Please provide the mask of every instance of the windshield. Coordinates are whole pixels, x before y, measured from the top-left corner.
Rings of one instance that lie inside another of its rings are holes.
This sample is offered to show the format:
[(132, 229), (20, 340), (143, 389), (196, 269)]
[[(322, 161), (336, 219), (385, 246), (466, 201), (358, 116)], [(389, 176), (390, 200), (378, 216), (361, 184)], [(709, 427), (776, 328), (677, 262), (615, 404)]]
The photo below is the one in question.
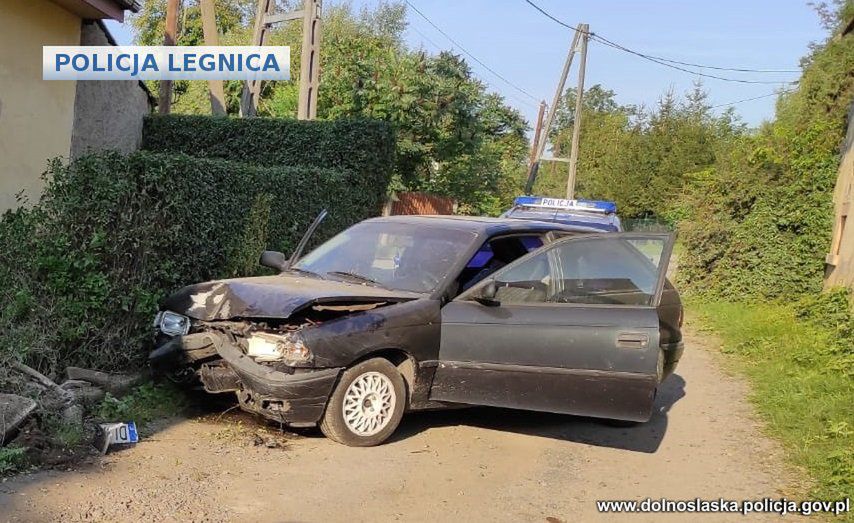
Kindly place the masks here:
[(337, 235), (305, 256), (293, 268), (297, 270), (309, 271), (329, 278), (368, 284), (374, 283), (392, 289), (420, 292), (432, 292), (448, 274), (453, 266), (468, 250), (477, 235), (472, 232), (405, 223), (376, 221), (360, 223)]

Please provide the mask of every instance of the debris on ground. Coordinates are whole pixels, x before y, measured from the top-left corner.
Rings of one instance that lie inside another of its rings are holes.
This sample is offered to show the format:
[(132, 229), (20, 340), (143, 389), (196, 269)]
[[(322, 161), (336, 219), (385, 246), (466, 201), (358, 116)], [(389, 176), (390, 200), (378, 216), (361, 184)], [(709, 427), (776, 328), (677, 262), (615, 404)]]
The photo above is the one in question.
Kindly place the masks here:
[(69, 381), (82, 381), (87, 382), (101, 388), (117, 397), (125, 395), (133, 388), (139, 385), (144, 381), (145, 377), (142, 373), (127, 374), (109, 373), (76, 367), (67, 367), (66, 371)]
[(7, 441), (12, 435), (33, 412), (37, 408), (37, 403), (32, 399), (14, 394), (10, 394), (0, 393), (0, 445)]
[(132, 421), (126, 423), (122, 422), (101, 424), (99, 433), (95, 441), (95, 446), (102, 454), (106, 454), (109, 449), (114, 446), (128, 446), (137, 443), (139, 440), (136, 424)]
[(63, 382), (60, 386), (63, 389), (70, 392), (78, 403), (90, 408), (97, 405), (105, 398), (106, 392), (105, 390), (87, 381), (75, 379)]

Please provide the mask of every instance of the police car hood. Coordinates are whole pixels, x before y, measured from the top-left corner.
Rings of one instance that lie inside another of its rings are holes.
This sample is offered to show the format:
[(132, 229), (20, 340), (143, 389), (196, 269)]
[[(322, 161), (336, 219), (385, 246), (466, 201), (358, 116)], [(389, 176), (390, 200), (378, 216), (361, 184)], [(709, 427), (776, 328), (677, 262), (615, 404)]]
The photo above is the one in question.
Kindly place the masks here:
[(314, 277), (282, 274), (280, 275), (219, 280), (195, 284), (185, 287), (169, 297), (161, 305), (162, 309), (177, 312), (198, 320), (210, 321), (243, 318), (266, 318), (285, 319), (307, 307), (319, 305), (354, 304), (365, 304), (408, 301), (419, 298), (422, 294), (407, 291), (386, 289), (378, 286), (319, 279)]

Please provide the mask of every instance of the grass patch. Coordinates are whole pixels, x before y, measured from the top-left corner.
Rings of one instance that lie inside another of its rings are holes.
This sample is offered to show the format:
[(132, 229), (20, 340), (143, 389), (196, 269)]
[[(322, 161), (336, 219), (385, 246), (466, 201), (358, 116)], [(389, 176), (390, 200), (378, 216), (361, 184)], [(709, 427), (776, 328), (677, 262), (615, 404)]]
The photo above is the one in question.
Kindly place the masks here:
[[(817, 483), (809, 496), (826, 500), (854, 497), (854, 370), (851, 339), (844, 337), (839, 329), (825, 323), (811, 321), (794, 306), (771, 304), (750, 304), (690, 299), (687, 307), (699, 316), (700, 323), (716, 332), (723, 342), (722, 352), (752, 381), (752, 400), (767, 423), (772, 435), (782, 441), (792, 462), (808, 470)], [(847, 516), (854, 521), (854, 513)]]
[(82, 443), (84, 439), (84, 430), (82, 425), (64, 422), (57, 416), (48, 418), (44, 421), (43, 426), (46, 434), (48, 434), (51, 444), (67, 449), (73, 449)]
[(95, 416), (104, 422), (131, 421), (136, 422), (137, 426), (142, 426), (156, 419), (178, 415), (186, 405), (186, 399), (182, 391), (172, 384), (159, 384), (151, 382), (139, 386), (125, 396), (119, 399), (108, 393), (105, 398), (94, 411)]
[(0, 447), (0, 476), (8, 475), (18, 471), (26, 467), (27, 463), (27, 447), (8, 446), (4, 447)]

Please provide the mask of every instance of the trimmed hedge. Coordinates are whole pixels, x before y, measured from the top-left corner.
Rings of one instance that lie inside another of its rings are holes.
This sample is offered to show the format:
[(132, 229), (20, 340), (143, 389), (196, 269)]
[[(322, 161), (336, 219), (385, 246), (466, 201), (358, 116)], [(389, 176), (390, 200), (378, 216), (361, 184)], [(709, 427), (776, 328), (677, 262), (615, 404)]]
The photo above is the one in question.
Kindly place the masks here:
[(143, 137), (143, 149), (162, 152), (179, 152), (200, 157), (218, 158), (267, 166), (283, 165), (349, 169), (362, 175), (369, 186), (374, 187), (379, 183), (386, 187), (394, 165), (395, 153), (395, 139), (390, 125), (383, 121), (367, 119), (342, 119), (331, 121), (303, 121), (290, 119), (262, 118), (245, 119), (222, 117), (175, 115), (163, 116), (156, 115), (145, 118)]
[(267, 246), (289, 253), (317, 212), (326, 207), (331, 212), (318, 233), (318, 241), (378, 212), (389, 179), (376, 176), (372, 191), (352, 189), (364, 183), (364, 176), (351, 170), (310, 167), (259, 167), (237, 162), (144, 151), (125, 156), (115, 153), (92, 154), (67, 165), (55, 160), (48, 171), (46, 191), (36, 206), (6, 213), (0, 222), (0, 332), (0, 359), (19, 358), (51, 374), (66, 365), (90, 366), (107, 370), (131, 367), (142, 362), (150, 342), (150, 324), (160, 299), (185, 284), (222, 277), (257, 273), (259, 252)]

